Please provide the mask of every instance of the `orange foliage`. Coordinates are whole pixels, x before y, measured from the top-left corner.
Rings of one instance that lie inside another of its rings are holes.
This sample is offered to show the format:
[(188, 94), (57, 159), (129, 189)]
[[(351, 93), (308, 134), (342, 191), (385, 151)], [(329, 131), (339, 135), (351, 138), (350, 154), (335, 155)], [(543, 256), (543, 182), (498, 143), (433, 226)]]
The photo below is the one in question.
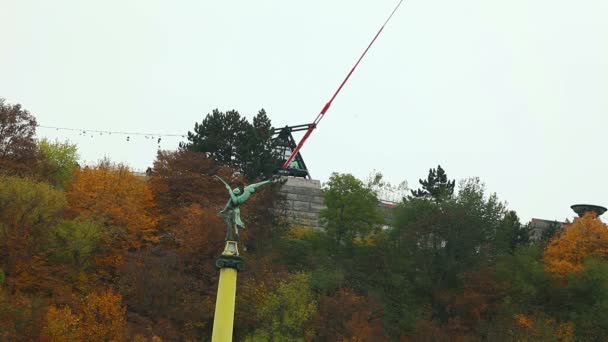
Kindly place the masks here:
[(588, 213), (584, 217), (576, 219), (573, 224), (566, 227), (563, 233), (559, 234), (550, 240), (544, 252), (544, 260), (548, 271), (559, 274), (564, 274), (582, 271), (584, 262), (587, 257), (592, 256), (608, 257), (608, 227), (603, 223), (592, 213)]
[(568, 322), (561, 323), (552, 318), (549, 318), (542, 314), (536, 315), (516, 314), (514, 318), (515, 323), (519, 328), (523, 329), (522, 335), (528, 335), (532, 341), (541, 339), (538, 333), (548, 332), (555, 338), (559, 341), (574, 341), (575, 327), (574, 323)]
[(204, 209), (199, 205), (195, 204), (181, 211), (180, 219), (178, 225), (179, 229), (176, 235), (176, 240), (180, 247), (180, 251), (185, 255), (190, 258), (194, 257), (198, 258), (203, 257), (212, 258), (216, 255), (218, 251), (222, 250), (225, 236), (225, 224), (217, 215), (214, 211), (208, 209)]
[(534, 323), (532, 319), (526, 315), (524, 314), (518, 314), (514, 316), (515, 320), (519, 326), (530, 329), (532, 328)]
[(91, 294), (86, 298), (82, 312), (81, 334), (83, 341), (125, 341), (126, 317), (125, 319), (126, 307), (121, 306), (121, 296), (112, 292), (111, 290), (100, 292), (95, 292)]
[(384, 340), (386, 337), (381, 321), (379, 308), (370, 298), (356, 293), (352, 290), (347, 288), (342, 288), (335, 295), (322, 299), (320, 303), (318, 312), (315, 318), (315, 330), (321, 340), (349, 342), (376, 341)]
[(151, 212), (154, 206), (152, 193), (145, 181), (131, 173), (127, 167), (121, 165), (113, 166), (103, 163), (95, 167), (86, 167), (76, 172), (72, 183), (66, 194), (72, 214), (103, 221), (107, 228), (102, 240), (106, 248), (113, 252), (97, 257), (101, 264), (117, 265), (122, 263), (123, 257), (121, 251), (139, 248), (147, 242), (157, 242), (159, 239), (156, 228), (156, 219)]
[(126, 307), (121, 306), (121, 296), (109, 291), (95, 292), (86, 297), (80, 313), (73, 313), (71, 309), (67, 306), (59, 307), (52, 305), (48, 308), (45, 318), (46, 323), (43, 330), (42, 337), (48, 341), (78, 341), (76, 342), (85, 341), (126, 341), (126, 317), (125, 319)]
[(464, 274), (464, 283), (462, 291), (457, 291), (446, 296), (446, 300), (444, 304), (446, 311), (450, 312), (451, 316), (447, 326), (447, 331), (453, 336), (466, 336), (474, 331), (477, 325), (488, 312), (493, 312), (497, 311), (500, 305), (502, 297), (505, 292), (505, 288), (495, 281), (492, 269), (483, 269), (476, 272), (472, 272)]

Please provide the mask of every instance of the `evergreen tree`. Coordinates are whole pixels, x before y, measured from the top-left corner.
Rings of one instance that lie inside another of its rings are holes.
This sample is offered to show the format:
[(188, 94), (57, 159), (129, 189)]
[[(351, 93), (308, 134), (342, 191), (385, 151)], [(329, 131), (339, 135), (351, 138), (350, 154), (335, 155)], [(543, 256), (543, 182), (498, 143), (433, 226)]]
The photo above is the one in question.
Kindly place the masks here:
[(274, 151), (274, 144), (272, 140), (272, 127), (270, 119), (268, 118), (264, 109), (261, 109), (253, 119), (253, 125), (249, 126), (244, 141), (239, 150), (239, 154), (242, 164), (242, 170), (246, 178), (249, 179), (269, 177), (277, 166), (278, 157)]
[(420, 198), (433, 198), (437, 203), (447, 198), (451, 198), (454, 192), (455, 184), (455, 180), (449, 180), (444, 170), (438, 165), (437, 169), (430, 169), (426, 180), (419, 179), (419, 183), (423, 186), (421, 189), (411, 191), (413, 197)]
[(201, 123), (195, 123), (194, 132), (188, 132), (188, 143), (179, 144), (182, 150), (208, 153), (220, 165), (228, 166), (243, 173), (247, 179), (252, 180), (259, 177), (269, 177), (276, 166), (277, 161), (273, 154), (272, 127), (271, 122), (262, 108), (253, 120), (253, 124), (250, 123), (235, 110), (224, 112), (215, 109), (212, 113), (207, 115)]

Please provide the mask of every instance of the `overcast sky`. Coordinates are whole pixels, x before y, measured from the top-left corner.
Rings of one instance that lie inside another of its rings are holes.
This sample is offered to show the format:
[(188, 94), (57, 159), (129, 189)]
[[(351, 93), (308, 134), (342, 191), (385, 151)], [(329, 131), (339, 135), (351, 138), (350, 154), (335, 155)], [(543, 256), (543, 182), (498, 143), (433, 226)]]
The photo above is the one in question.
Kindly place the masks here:
[[(406, 0), (301, 152), (314, 178), (325, 181), (332, 172), (349, 172), (363, 179), (374, 169), (383, 172), (389, 181), (407, 180), (413, 189), (430, 168), (440, 163), (451, 178), (478, 177), (523, 218), (563, 219), (574, 216), (568, 206), (578, 202), (608, 205), (608, 160), (605, 152), (608, 117), (608, 0)], [(340, 0), (156, 1), (152, 0), (56, 1), (0, 0), (0, 95), (10, 103), (21, 103), (42, 125), (118, 131), (184, 134), (213, 109), (235, 109), (250, 118), (261, 108), (265, 108), (275, 126), (311, 123), (398, 0)], [(78, 145), (83, 161), (94, 162), (104, 155), (142, 170), (151, 164), (157, 151), (156, 138), (96, 135), (41, 129), (37, 135), (70, 140)], [(161, 149), (175, 149), (181, 138), (162, 138)]]

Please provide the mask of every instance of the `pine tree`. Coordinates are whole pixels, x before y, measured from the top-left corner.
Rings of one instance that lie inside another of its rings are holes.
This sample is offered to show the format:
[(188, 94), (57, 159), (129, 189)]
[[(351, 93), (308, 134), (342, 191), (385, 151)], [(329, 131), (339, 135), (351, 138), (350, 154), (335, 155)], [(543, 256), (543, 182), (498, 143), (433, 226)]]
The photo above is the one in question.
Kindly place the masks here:
[(188, 138), (189, 142), (180, 144), (181, 150), (209, 153), (215, 162), (221, 165), (228, 166), (243, 173), (247, 179), (269, 177), (276, 166), (277, 159), (273, 156), (272, 127), (271, 122), (263, 108), (253, 119), (253, 124), (250, 123), (235, 110), (224, 112), (215, 109), (212, 113), (207, 115), (201, 123), (195, 123), (194, 132), (188, 132)]
[(455, 180), (449, 180), (447, 175), (444, 170), (439, 164), (437, 169), (430, 169), (427, 179), (425, 180), (420, 179), (419, 182), (423, 188), (411, 191), (413, 197), (420, 198), (431, 198), (438, 202), (453, 196), (455, 185)]

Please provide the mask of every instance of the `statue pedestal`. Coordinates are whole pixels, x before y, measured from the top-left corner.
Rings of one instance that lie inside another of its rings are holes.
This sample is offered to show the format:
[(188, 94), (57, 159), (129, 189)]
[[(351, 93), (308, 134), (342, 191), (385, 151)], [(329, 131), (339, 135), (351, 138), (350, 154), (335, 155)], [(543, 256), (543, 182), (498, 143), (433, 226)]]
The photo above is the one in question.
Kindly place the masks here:
[(232, 342), (234, 318), (237, 277), (238, 271), (244, 270), (244, 262), (238, 253), (237, 241), (227, 241), (222, 255), (216, 260), (215, 265), (220, 271), (218, 290), (217, 294), (212, 337), (212, 342)]

